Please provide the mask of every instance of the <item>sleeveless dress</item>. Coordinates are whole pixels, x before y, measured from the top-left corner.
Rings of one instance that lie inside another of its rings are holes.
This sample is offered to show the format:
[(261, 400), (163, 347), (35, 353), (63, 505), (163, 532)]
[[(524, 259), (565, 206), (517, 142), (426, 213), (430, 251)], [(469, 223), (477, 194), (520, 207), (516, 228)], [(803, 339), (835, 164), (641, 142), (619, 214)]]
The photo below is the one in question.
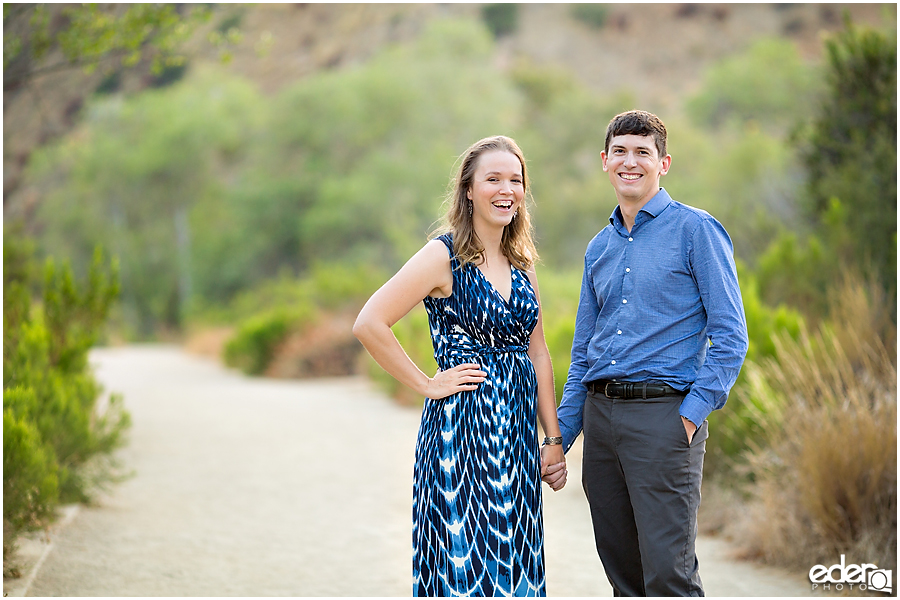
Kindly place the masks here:
[(452, 257), (453, 289), (450, 298), (425, 298), (436, 362), (442, 371), (467, 362), (478, 363), (488, 376), (477, 390), (461, 392), (442, 399), (426, 399), (416, 446), (413, 510), (413, 596), (545, 596), (540, 460), (536, 420), (537, 379), (527, 351), (531, 332), (537, 324), (539, 305), (526, 272), (511, 267), (512, 289), (508, 302), (497, 292), (475, 265), (468, 264), (461, 268), (452, 251), (450, 234), (439, 237)]

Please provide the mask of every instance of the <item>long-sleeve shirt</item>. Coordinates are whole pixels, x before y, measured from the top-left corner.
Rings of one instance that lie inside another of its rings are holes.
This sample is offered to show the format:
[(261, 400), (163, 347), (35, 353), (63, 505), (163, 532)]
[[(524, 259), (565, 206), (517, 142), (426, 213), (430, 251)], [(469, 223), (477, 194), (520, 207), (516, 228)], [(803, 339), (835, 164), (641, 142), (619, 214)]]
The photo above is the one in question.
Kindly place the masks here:
[(722, 225), (707, 212), (674, 201), (663, 188), (640, 210), (630, 233), (625, 226), (618, 205), (610, 217), (610, 224), (598, 233), (587, 247), (569, 371), (558, 415), (566, 452), (582, 430), (586, 383), (598, 380), (636, 381), (655, 380), (687, 392), (679, 413), (699, 427), (711, 412), (722, 407), (736, 380), (748, 348), (747, 328), (730, 238)]

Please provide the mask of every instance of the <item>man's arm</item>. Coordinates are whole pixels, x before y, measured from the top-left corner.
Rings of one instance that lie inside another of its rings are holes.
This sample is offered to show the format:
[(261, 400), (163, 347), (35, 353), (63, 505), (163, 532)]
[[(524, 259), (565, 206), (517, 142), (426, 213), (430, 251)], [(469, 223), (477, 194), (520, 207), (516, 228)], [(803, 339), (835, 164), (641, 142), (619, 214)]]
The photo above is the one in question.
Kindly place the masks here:
[(586, 255), (571, 355), (571, 361), (561, 403), (558, 409), (558, 419), (563, 439), (563, 447), (566, 453), (582, 430), (583, 422), (583, 410), (587, 392), (582, 380), (589, 368), (587, 352), (595, 330), (597, 318), (600, 310), (593, 286), (590, 266)]
[(700, 369), (689, 393), (682, 402), (680, 414), (698, 427), (712, 411), (724, 407), (729, 392), (737, 378), (748, 348), (748, 335), (741, 294), (734, 261), (732, 243), (725, 229), (712, 217), (701, 222), (693, 234), (690, 255), (691, 266), (707, 316), (707, 336), (711, 341), (704, 363)]

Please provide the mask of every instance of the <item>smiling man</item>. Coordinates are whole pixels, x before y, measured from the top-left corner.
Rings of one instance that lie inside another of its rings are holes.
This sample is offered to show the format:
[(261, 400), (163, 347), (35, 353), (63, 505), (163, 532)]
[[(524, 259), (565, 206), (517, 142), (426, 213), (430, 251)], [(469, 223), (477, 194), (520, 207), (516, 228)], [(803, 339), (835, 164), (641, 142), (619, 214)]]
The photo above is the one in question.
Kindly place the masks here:
[(558, 416), (566, 452), (583, 430), (584, 434), (583, 484), (590, 506), (598, 555), (617, 596), (704, 596), (695, 551), (703, 458), (708, 431), (707, 415), (723, 406), (741, 368), (749, 342), (730, 238), (719, 222), (706, 212), (674, 201), (659, 183), (672, 164), (665, 126), (657, 116), (640, 110), (614, 116), (607, 129), (602, 163), (619, 200), (607, 226), (588, 244), (570, 368)]

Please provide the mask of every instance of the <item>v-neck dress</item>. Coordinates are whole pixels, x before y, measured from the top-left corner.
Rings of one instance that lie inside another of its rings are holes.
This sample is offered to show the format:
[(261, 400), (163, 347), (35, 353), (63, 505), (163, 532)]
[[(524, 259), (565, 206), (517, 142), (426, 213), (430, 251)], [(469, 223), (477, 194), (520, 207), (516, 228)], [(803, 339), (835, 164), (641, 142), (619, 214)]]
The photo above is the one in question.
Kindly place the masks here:
[(505, 300), (473, 263), (460, 267), (452, 249), (450, 234), (439, 237), (450, 253), (453, 282), (451, 297), (424, 299), (438, 368), (445, 370), (464, 363), (478, 363), (488, 376), (477, 390), (461, 392), (442, 399), (426, 399), (416, 446), (413, 510), (413, 593), (417, 596), (545, 596), (545, 586), (539, 444), (536, 425), (537, 382), (534, 367), (526, 353), (532, 331), (537, 324), (539, 307), (534, 290), (525, 272), (511, 268), (511, 296)]

